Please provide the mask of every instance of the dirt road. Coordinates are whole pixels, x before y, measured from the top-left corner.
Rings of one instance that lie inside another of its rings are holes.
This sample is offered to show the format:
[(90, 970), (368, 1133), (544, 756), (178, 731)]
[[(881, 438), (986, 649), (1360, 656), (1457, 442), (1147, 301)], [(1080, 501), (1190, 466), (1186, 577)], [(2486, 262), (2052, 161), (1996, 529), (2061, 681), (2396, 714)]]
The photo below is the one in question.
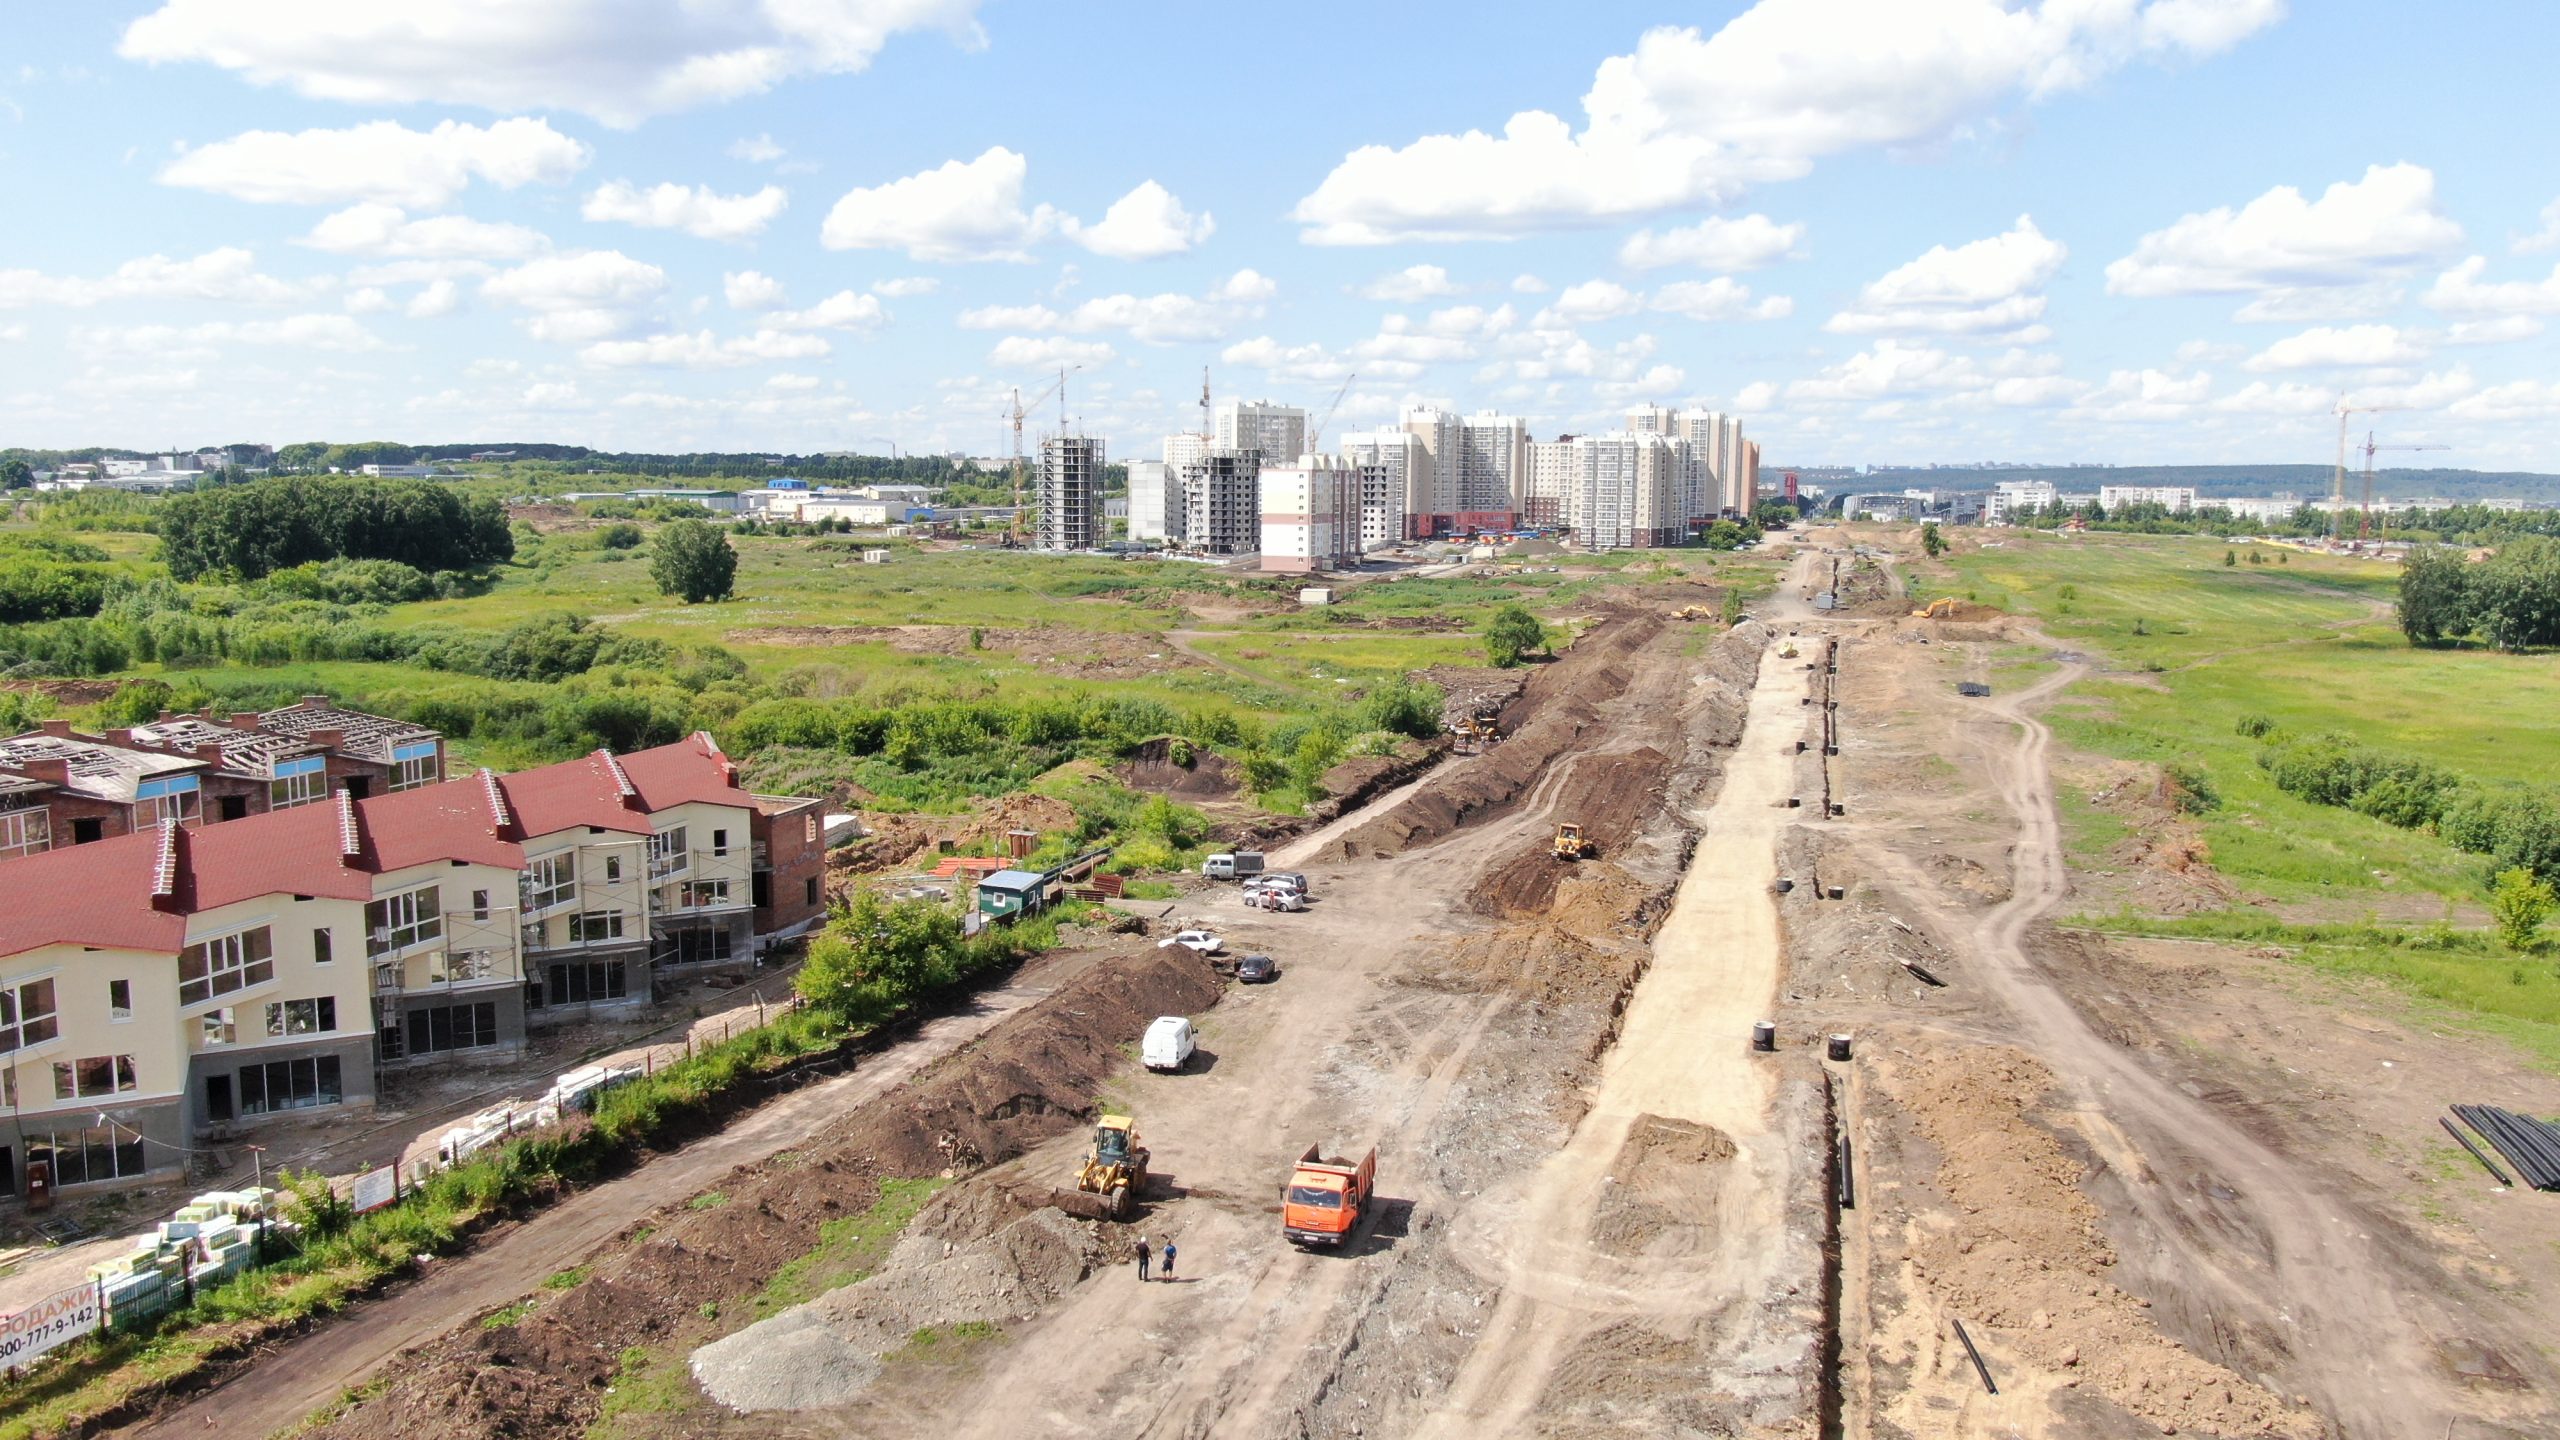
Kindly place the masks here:
[(2391, 1440), (2441, 1431), (2451, 1406), (2443, 1372), (2422, 1344), (2427, 1331), (2405, 1302), (2414, 1283), (2372, 1243), (2371, 1224), (2317, 1171), (2291, 1160), (2208, 1104), (2169, 1085), (2140, 1055), (2096, 1035), (2047, 973), (2027, 960), (2022, 939), (2069, 892), (2048, 758), (2050, 734), (2037, 712), (2085, 671), (2072, 664), (1992, 707), (2016, 726), (2016, 742), (1990, 754), (1995, 785), (2017, 827), (2009, 898), (1964, 925), (1974, 962), (2023, 1024), (2025, 1038), (2083, 1098), (2087, 1136), (2149, 1221), (2141, 1232), (2117, 1236), (2120, 1249), (2156, 1251), (2149, 1267), (2176, 1270), (2185, 1286), (2214, 1295), (2210, 1310), (2252, 1321), (2283, 1337), (2294, 1359), (2288, 1387), (2310, 1394), (2348, 1440)]
[(730, 1171), (786, 1150), (841, 1110), (883, 1095), (920, 1069), (1052, 991), (1055, 979), (985, 991), (970, 1009), (931, 1021), (912, 1039), (866, 1060), (851, 1073), (809, 1086), (765, 1105), (719, 1133), (648, 1162), (627, 1176), (589, 1188), (431, 1269), (426, 1277), (272, 1352), (228, 1383), (130, 1433), (145, 1437), (264, 1436), (293, 1425), (405, 1349), (425, 1343), (475, 1315), (529, 1295), (550, 1275), (578, 1264), (599, 1245), (655, 1208), (700, 1193)]
[[(1746, 1048), (1750, 1024), (1770, 1013), (1780, 964), (1776, 917), (1771, 901), (1776, 834), (1793, 781), (1795, 737), (1804, 730), (1801, 675), (1765, 662), (1752, 692), (1746, 728), (1715, 802), (1692, 816), (1702, 831), (1693, 861), (1654, 943), (1652, 964), (1639, 982), (1587, 1113), (1569, 1143), (1514, 1192), (1481, 1196), (1458, 1217), (1458, 1245), (1499, 1284), (1501, 1299), (1443, 1404), (1415, 1434), (1436, 1440), (1524, 1433), (1566, 1347), (1602, 1325), (1640, 1316), (1698, 1315), (1765, 1286), (1780, 1251), (1767, 1240), (1779, 1227), (1777, 1197), (1790, 1167), (1767, 1141), (1771, 1077)], [(1592, 1234), (1636, 1127), (1666, 1120), (1706, 1127), (1740, 1154), (1699, 1178), (1709, 1193), (1686, 1196), (1689, 1205), (1716, 1218), (1716, 1245), (1703, 1252), (1635, 1266), (1594, 1246)]]

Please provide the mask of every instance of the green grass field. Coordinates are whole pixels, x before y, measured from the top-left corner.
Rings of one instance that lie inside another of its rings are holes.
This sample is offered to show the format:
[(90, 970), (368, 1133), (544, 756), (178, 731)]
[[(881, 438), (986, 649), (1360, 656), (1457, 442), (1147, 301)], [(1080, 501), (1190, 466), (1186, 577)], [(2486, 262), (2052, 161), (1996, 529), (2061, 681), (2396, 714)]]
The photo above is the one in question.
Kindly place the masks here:
[[(2383, 977), (2408, 991), (2474, 1016), (2560, 1065), (2560, 974), (2549, 957), (2505, 954), (2481, 936), (2484, 862), (2422, 832), (2405, 831), (2346, 809), (2308, 803), (2278, 790), (2255, 760), (2263, 744), (2237, 732), (2242, 717), (2265, 717), (2286, 734), (2344, 733), (2376, 747), (2422, 755), (2466, 775), (2547, 785), (2560, 783), (2560, 657), (2410, 648), (2391, 619), (2396, 566), (2291, 552), (2286, 563), (2224, 565), (2221, 541), (2096, 535), (2017, 536), (1915, 569), (1917, 594), (1966, 596), (2035, 619), (2048, 635), (2104, 667), (2072, 687), (2047, 713), (2058, 739), (2075, 750), (2124, 760), (2195, 765), (2209, 777), (2222, 803), (2197, 819), (2217, 871), (2268, 906), (2176, 920), (2135, 915), (2091, 917), (2105, 928), (2283, 943), (2317, 968)], [(2123, 819), (2065, 788), (2058, 801), (2075, 864), (2095, 869), (2125, 832)], [(2001, 674), (2042, 672), (2051, 662), (2004, 652)], [(2442, 934), (2448, 915), (2463, 927), (2452, 941)]]

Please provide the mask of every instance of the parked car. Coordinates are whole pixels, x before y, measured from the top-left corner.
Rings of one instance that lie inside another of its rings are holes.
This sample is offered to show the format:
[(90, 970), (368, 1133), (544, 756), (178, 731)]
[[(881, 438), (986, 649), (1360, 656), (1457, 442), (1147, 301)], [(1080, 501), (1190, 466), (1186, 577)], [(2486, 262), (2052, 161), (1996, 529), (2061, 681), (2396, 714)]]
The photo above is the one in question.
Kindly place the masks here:
[(1160, 948), (1184, 947), (1200, 954), (1215, 954), (1223, 949), (1223, 940), (1213, 933), (1205, 930), (1192, 929), (1182, 931), (1158, 943)]
[(1290, 872), (1266, 872), (1250, 883), (1266, 888), (1287, 888), (1303, 898), (1311, 893), (1309, 882), (1304, 873)]
[(1299, 894), (1285, 887), (1274, 886), (1248, 890), (1243, 897), (1248, 907), (1285, 912), (1297, 912), (1305, 909), (1305, 902)]
[(1163, 1016), (1153, 1021), (1145, 1032), (1142, 1043), (1142, 1063), (1151, 1071), (1180, 1071), (1195, 1052), (1196, 1040), (1193, 1023), (1182, 1016)]
[(1277, 978), (1278, 968), (1270, 955), (1247, 955), (1237, 962), (1234, 976), (1239, 983), (1269, 983)]

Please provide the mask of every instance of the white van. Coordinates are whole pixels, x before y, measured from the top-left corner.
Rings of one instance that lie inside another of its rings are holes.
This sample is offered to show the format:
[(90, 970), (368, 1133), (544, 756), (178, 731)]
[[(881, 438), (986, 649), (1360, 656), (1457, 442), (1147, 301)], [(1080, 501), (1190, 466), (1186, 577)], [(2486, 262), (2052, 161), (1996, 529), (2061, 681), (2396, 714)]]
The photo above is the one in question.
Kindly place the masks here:
[(1195, 1034), (1192, 1022), (1181, 1016), (1164, 1016), (1153, 1021), (1145, 1033), (1142, 1044), (1142, 1062), (1148, 1070), (1169, 1072), (1182, 1070), (1195, 1051)]
[(1264, 855), (1257, 851), (1239, 851), (1230, 853), (1225, 852), (1209, 855), (1202, 864), (1201, 871), (1204, 877), (1214, 880), (1246, 879), (1261, 873), (1264, 868)]

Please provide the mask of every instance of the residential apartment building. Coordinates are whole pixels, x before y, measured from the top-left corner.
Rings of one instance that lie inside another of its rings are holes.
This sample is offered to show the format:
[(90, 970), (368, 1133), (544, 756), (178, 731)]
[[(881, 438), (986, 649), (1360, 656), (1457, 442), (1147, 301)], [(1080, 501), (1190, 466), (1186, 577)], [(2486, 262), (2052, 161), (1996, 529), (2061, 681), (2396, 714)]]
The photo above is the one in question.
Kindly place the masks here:
[(748, 795), (709, 736), (620, 757), (605, 752), (512, 776), (477, 775), (360, 800), (342, 788), (323, 801), (195, 829), (177, 823), (19, 860), (8, 870), (13, 900), (0, 917), (0, 1191), (21, 1192), (35, 1163), (58, 1185), (129, 1183), (175, 1172), (187, 1148), (313, 1109), (367, 1105), (399, 1069), (521, 1049), (527, 1026), (647, 1001), (655, 972), (747, 958), (761, 917), (780, 931), (813, 923), (823, 904), (818, 801)]
[(1675, 546), (1689, 535), (1682, 497), (1693, 458), (1687, 442), (1656, 432), (1625, 432), (1579, 437), (1572, 441), (1572, 469), (1566, 485), (1563, 522), (1572, 529), (1576, 546), (1589, 551)]
[(1255, 452), (1218, 450), (1203, 456), (1183, 469), (1184, 545), (1191, 550), (1212, 555), (1251, 555), (1260, 542), (1259, 456)]
[(1422, 482), (1411, 486), (1408, 507), (1413, 535), (1423, 537), (1512, 527), (1521, 508), (1526, 478), (1527, 427), (1522, 419), (1488, 411), (1465, 417), (1432, 407), (1414, 407), (1404, 412), (1402, 428), (1421, 444), (1428, 462)]
[(1521, 523), (1538, 528), (1563, 525), (1567, 498), (1577, 467), (1574, 437), (1565, 434), (1554, 441), (1527, 441)]
[(1218, 403), (1213, 412), (1211, 448), (1224, 451), (1254, 451), (1269, 465), (1295, 462), (1304, 453), (1308, 418), (1303, 408), (1266, 402), (1229, 399)]
[(1262, 467), (1260, 478), (1260, 569), (1269, 573), (1307, 573), (1354, 566), (1361, 557), (1361, 518), (1363, 475), (1369, 467), (1334, 456), (1307, 456), (1292, 464)]
[(2049, 510), (2056, 504), (2057, 488), (2047, 481), (1997, 481), (1985, 499), (1982, 519), (1989, 524), (2010, 524), (2021, 514)]
[(360, 797), (433, 783), (442, 777), (443, 742), (435, 730), (333, 706), (325, 696), (308, 696), (291, 708), (259, 713), (177, 715), (164, 712), (155, 722), (93, 734), (76, 733), (66, 720), (47, 720), (34, 732), (0, 740), (0, 861), (148, 830), (169, 819), (191, 827), (319, 802), (343, 789)]
[(1164, 462), (1136, 461), (1128, 465), (1128, 538), (1133, 541), (1154, 541), (1177, 544), (1183, 540), (1186, 520), (1178, 470)]
[(1214, 447), (1210, 437), (1197, 433), (1184, 432), (1165, 436), (1162, 442), (1161, 460), (1176, 478), (1192, 463), (1206, 456)]
[(1068, 551), (1096, 549), (1108, 538), (1102, 510), (1104, 442), (1091, 436), (1055, 436), (1042, 440), (1037, 493), (1036, 542), (1041, 549)]
[(2097, 503), (2110, 514), (2121, 507), (2139, 504), (2158, 504), (2173, 513), (2185, 514), (2196, 507), (2197, 491), (2192, 487), (2157, 486), (2100, 485)]
[[(1408, 430), (1398, 429), (1349, 433), (1340, 438), (1340, 455), (1349, 462), (1376, 468), (1385, 493), (1374, 506), (1364, 502), (1364, 549), (1375, 549), (1412, 536), (1410, 520), (1428, 500), (1422, 490), (1429, 485), (1431, 458), (1421, 438)], [(1376, 526), (1392, 523), (1392, 529), (1381, 534)]]

